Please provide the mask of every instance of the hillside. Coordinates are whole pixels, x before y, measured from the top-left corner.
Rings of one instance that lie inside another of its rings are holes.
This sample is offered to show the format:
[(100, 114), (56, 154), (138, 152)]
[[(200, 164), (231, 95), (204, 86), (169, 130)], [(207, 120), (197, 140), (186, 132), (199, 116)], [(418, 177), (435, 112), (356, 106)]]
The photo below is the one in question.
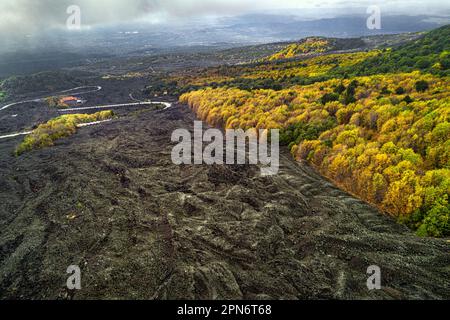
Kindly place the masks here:
[(304, 56), (324, 53), (334, 51), (361, 49), (369, 48), (369, 45), (362, 38), (346, 39), (333, 38), (315, 37), (308, 37), (310, 38), (303, 39), (298, 42), (294, 43), (288, 45), (278, 52), (265, 59), (271, 61), (287, 59)]
[[(280, 157), (280, 174), (272, 177), (262, 177), (257, 166), (223, 165), (176, 165), (169, 159), (173, 146), (170, 142), (172, 131), (182, 128), (192, 131), (196, 117), (186, 106), (176, 103), (173, 108), (157, 111), (131, 112), (105, 125), (86, 127), (67, 138), (57, 141), (53, 147), (40, 149), (15, 157), (11, 152), (21, 139), (7, 140), (0, 144), (0, 217), (3, 222), (0, 232), (0, 299), (133, 299), (243, 299), (247, 300), (266, 299), (296, 300), (319, 299), (446, 299), (450, 297), (448, 243), (438, 239), (422, 239), (383, 216), (376, 209), (338, 189), (307, 166), (294, 162), (286, 151)], [(67, 279), (66, 267), (74, 262), (82, 267), (83, 290), (68, 291), (65, 286)], [(368, 290), (366, 269), (372, 264), (383, 269), (383, 286), (381, 290)], [(111, 96), (118, 88), (105, 86)]]
[(370, 50), (397, 47), (416, 40), (420, 38), (423, 33), (404, 33), (406, 34), (383, 35), (378, 35), (366, 37), (354, 38), (336, 38), (314, 37), (309, 37), (296, 42), (287, 44), (280, 50), (274, 54), (266, 58), (265, 61), (272, 61), (288, 59), (305, 57), (332, 52), (337, 52)]
[(84, 82), (80, 80), (80, 76), (85, 76), (85, 73), (81, 74), (78, 72), (52, 71), (47, 72), (43, 72), (27, 76), (13, 76), (3, 80), (0, 84), (0, 91), (6, 92), (10, 95), (20, 95), (32, 92), (52, 92), (69, 88), (71, 88), (83, 85)]
[(383, 52), (362, 62), (350, 69), (340, 70), (341, 74), (344, 71), (349, 73), (349, 75), (367, 75), (392, 72), (409, 72), (415, 70), (420, 70), (424, 72), (436, 74), (442, 76), (448, 76), (450, 68), (450, 28), (448, 25), (427, 33), (416, 41), (412, 41), (397, 48)]
[[(448, 299), (450, 295), (449, 242), (445, 239), (421, 238), (377, 209), (369, 201), (424, 235), (445, 237), (448, 181), (448, 125), (448, 81), (446, 77), (417, 71), (360, 76), (338, 75), (339, 68), (351, 68), (383, 52), (379, 50), (346, 53), (328, 52), (315, 56), (241, 64), (242, 60), (266, 57), (283, 49), (285, 43), (230, 49), (220, 53), (161, 55), (140, 60), (134, 57), (79, 67), (89, 73), (42, 74), (19, 78), (17, 90), (32, 101), (11, 106), (0, 111), (0, 180), (0, 299), (246, 299)], [(285, 147), (281, 149), (279, 175), (263, 177), (259, 165), (176, 165), (171, 158), (174, 145), (171, 141), (173, 131), (183, 129), (192, 132), (198, 117), (220, 127), (280, 127)], [(84, 82), (98, 89), (74, 95), (84, 101), (87, 108), (148, 99), (170, 103), (171, 107), (127, 106), (117, 108), (63, 111), (35, 98), (60, 95), (46, 90), (65, 90)], [(79, 265), (82, 272), (82, 290), (67, 290), (67, 265)], [(382, 271), (382, 289), (367, 290), (367, 267), (377, 265)], [(80, 127), (81, 123), (110, 117), (109, 109), (116, 114), (111, 121)], [(169, 94), (162, 97), (149, 96), (153, 91), (168, 90)], [(10, 93), (7, 104), (24, 99)], [(186, 92), (179, 104), (171, 94)], [(205, 69), (196, 68), (217, 64), (220, 59), (223, 66)], [(8, 135), (24, 131), (31, 133), (26, 137)]]
[(330, 51), (334, 48), (334, 44), (330, 41), (326, 39), (316, 38), (308, 38), (298, 43), (292, 44), (288, 46), (279, 52), (273, 55), (268, 58), (269, 61), (284, 59), (292, 58), (298, 56), (302, 54), (319, 53)]
[(295, 159), (307, 161), (342, 188), (375, 205), (383, 211), (416, 230), (420, 236), (450, 236), (450, 208), (449, 204), (450, 184), (450, 124), (449, 39), (450, 25), (424, 34), (418, 39), (394, 48), (352, 53), (333, 53), (292, 61), (279, 61), (241, 66), (211, 69), (196, 77), (177, 80), (186, 88), (195, 86), (198, 90), (189, 92), (181, 96), (180, 100), (190, 105), (199, 117), (207, 121), (212, 125), (230, 128), (278, 128), (282, 130), (283, 142), (290, 147)]

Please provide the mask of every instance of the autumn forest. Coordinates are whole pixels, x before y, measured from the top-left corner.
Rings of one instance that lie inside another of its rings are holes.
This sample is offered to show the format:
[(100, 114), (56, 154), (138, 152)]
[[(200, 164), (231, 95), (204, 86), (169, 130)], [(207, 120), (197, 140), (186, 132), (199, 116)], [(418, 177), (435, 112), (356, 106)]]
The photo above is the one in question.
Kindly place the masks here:
[(245, 65), (209, 68), (193, 76), (179, 76), (172, 79), (181, 94), (180, 101), (189, 105), (201, 119), (213, 126), (227, 128), (254, 128), (281, 129), (281, 142), (288, 147), (295, 159), (307, 162), (344, 190), (376, 206), (382, 211), (413, 229), (421, 236), (444, 237), (450, 235), (450, 96), (449, 92), (450, 48), (450, 27), (446, 26), (424, 34), (417, 40), (392, 48), (356, 52), (338, 53), (332, 51), (332, 43), (323, 38), (312, 38), (295, 45), (291, 45), (264, 60)]

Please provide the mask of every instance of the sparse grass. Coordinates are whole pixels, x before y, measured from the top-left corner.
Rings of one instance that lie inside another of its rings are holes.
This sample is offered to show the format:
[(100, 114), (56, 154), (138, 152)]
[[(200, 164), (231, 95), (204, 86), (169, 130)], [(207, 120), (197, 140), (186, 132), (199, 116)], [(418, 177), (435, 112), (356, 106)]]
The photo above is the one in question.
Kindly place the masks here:
[(88, 123), (110, 119), (115, 115), (111, 110), (94, 113), (96, 114), (78, 114), (64, 115), (54, 119), (50, 120), (46, 123), (39, 125), (31, 134), (27, 136), (21, 144), (16, 148), (15, 153), (18, 156), (26, 152), (36, 149), (40, 149), (54, 145), (54, 141), (74, 134), (77, 130), (77, 125), (84, 123)]
[(6, 97), (6, 92), (2, 91), (0, 91), (0, 102), (4, 100)]

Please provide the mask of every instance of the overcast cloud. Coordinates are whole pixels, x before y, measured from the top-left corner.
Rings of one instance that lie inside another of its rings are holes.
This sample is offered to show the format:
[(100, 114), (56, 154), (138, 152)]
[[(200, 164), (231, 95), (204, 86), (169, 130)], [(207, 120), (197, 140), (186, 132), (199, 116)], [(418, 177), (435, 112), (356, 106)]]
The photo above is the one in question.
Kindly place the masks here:
[(191, 18), (200, 18), (210, 16), (232, 15), (248, 13), (254, 11), (267, 11), (283, 9), (360, 7), (378, 4), (386, 11), (407, 14), (449, 12), (450, 2), (439, 0), (413, 1), (400, 0), (356, 1), (338, 0), (0, 0), (0, 34), (2, 38), (44, 32), (51, 28), (64, 26), (68, 16), (66, 12), (68, 5), (78, 5), (82, 11), (82, 22), (84, 26), (94, 26), (106, 24), (129, 22), (136, 20), (145, 20), (155, 23), (162, 23), (180, 20), (187, 21)]

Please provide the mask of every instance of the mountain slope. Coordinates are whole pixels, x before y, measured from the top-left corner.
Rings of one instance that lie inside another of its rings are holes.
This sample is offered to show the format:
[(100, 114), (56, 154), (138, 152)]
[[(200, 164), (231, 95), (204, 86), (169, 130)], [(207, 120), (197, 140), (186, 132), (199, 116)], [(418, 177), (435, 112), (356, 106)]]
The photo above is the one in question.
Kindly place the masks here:
[(349, 75), (367, 75), (392, 72), (409, 72), (415, 70), (419, 70), (443, 76), (450, 76), (450, 24), (430, 32), (426, 33), (419, 39), (375, 56), (364, 61), (350, 69), (344, 70), (349, 72)]
[(420, 39), (395, 48), (381, 51), (322, 55), (308, 59), (214, 69), (197, 78), (189, 79), (187, 83), (207, 88), (184, 94), (180, 100), (190, 105), (200, 118), (212, 124), (232, 128), (282, 128), (282, 138), (297, 159), (306, 160), (344, 189), (377, 206), (400, 221), (417, 230), (419, 235), (450, 236), (450, 82), (448, 76), (449, 25), (423, 35)]
[[(173, 131), (182, 128), (192, 131), (195, 115), (183, 105), (176, 105), (171, 109), (130, 115), (104, 126), (86, 128), (51, 148), (39, 150), (15, 159), (9, 152), (18, 141), (12, 140), (0, 144), (1, 165), (0, 170), (0, 298), (69, 299), (364, 299), (450, 299), (449, 245), (443, 240), (417, 238), (406, 228), (396, 224), (380, 214), (376, 209), (340, 190), (318, 175), (308, 166), (296, 163), (288, 154), (281, 154), (280, 175), (262, 178), (257, 166), (217, 166), (201, 165), (179, 166), (172, 163), (170, 138)], [(65, 286), (68, 276), (65, 269), (72, 264), (80, 265), (82, 272), (82, 290), (68, 291)], [(367, 290), (367, 267), (378, 265), (382, 271), (382, 290)]]

